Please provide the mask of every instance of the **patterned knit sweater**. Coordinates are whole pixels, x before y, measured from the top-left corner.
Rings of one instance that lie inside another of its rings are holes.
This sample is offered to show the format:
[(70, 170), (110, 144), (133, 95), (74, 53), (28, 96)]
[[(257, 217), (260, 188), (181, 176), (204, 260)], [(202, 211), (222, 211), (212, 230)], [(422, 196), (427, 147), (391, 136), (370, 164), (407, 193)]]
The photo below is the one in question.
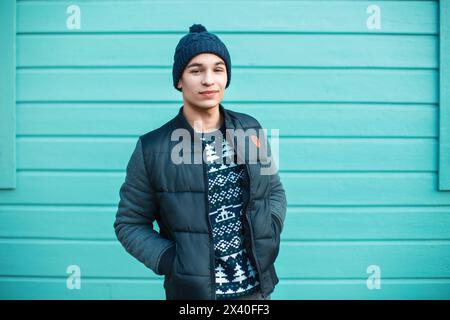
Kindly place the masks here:
[[(242, 222), (244, 209), (242, 195), (243, 179), (248, 179), (245, 164), (237, 164), (235, 152), (225, 139), (225, 128), (223, 123), (221, 129), (207, 133), (202, 133), (202, 143), (207, 159), (209, 213), (212, 229), (214, 244), (215, 256), (216, 292), (217, 299), (231, 299), (249, 294), (259, 289), (259, 278), (255, 268), (249, 257), (244, 245)], [(216, 153), (214, 135), (220, 132), (223, 140), (221, 158)], [(225, 157), (230, 159), (225, 161)]]

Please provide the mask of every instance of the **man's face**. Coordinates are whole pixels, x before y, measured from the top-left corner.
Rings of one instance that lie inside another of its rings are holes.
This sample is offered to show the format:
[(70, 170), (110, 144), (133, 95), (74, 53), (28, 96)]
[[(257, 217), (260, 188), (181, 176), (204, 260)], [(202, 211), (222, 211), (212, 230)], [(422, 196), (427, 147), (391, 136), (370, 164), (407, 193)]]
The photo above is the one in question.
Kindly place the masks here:
[[(182, 75), (178, 83), (177, 87), (182, 88), (183, 100), (190, 105), (199, 108), (209, 108), (217, 106), (223, 99), (225, 91), (225, 87), (227, 82), (227, 72), (225, 63), (219, 56), (209, 53), (204, 53), (198, 55), (191, 59), (184, 70)], [(215, 91), (211, 94), (201, 94), (207, 91)]]

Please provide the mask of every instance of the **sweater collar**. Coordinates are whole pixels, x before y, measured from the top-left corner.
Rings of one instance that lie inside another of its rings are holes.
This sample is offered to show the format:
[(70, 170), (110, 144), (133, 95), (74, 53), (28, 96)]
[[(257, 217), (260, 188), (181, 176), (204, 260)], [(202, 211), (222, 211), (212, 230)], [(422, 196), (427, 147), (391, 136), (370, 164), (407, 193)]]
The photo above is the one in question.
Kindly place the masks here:
[[(184, 106), (181, 106), (177, 115), (174, 120), (175, 120), (175, 124), (176, 128), (181, 128), (186, 129), (188, 130), (191, 137), (191, 141), (195, 141), (193, 140), (196, 139), (199, 141), (202, 136), (202, 132), (195, 132), (193, 128), (186, 118), (183, 113), (183, 110)], [(219, 104), (219, 110), (223, 117), (224, 121), (222, 124), (221, 129), (222, 127), (225, 132), (226, 130), (227, 129), (234, 129), (234, 126), (229, 114), (222, 104)]]

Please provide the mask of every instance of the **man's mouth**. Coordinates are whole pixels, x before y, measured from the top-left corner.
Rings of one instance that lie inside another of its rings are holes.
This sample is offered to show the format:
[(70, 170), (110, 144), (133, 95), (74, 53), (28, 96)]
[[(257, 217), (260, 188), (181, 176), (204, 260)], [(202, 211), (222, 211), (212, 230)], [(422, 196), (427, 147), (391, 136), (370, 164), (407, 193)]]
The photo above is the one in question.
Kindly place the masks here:
[(206, 91), (200, 92), (200, 94), (207, 97), (211, 97), (215, 95), (215, 94), (219, 92), (214, 90), (213, 90), (210, 90)]

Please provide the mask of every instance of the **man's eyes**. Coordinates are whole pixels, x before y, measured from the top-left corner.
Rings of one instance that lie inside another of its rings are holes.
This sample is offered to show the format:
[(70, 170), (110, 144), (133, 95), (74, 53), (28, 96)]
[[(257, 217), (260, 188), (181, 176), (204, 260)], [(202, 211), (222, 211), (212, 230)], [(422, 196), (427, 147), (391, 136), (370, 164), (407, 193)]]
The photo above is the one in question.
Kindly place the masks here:
[[(224, 70), (222, 69), (215, 69), (214, 71), (218, 72), (222, 72)], [(200, 70), (192, 70), (191, 73), (195, 73), (200, 72)]]

